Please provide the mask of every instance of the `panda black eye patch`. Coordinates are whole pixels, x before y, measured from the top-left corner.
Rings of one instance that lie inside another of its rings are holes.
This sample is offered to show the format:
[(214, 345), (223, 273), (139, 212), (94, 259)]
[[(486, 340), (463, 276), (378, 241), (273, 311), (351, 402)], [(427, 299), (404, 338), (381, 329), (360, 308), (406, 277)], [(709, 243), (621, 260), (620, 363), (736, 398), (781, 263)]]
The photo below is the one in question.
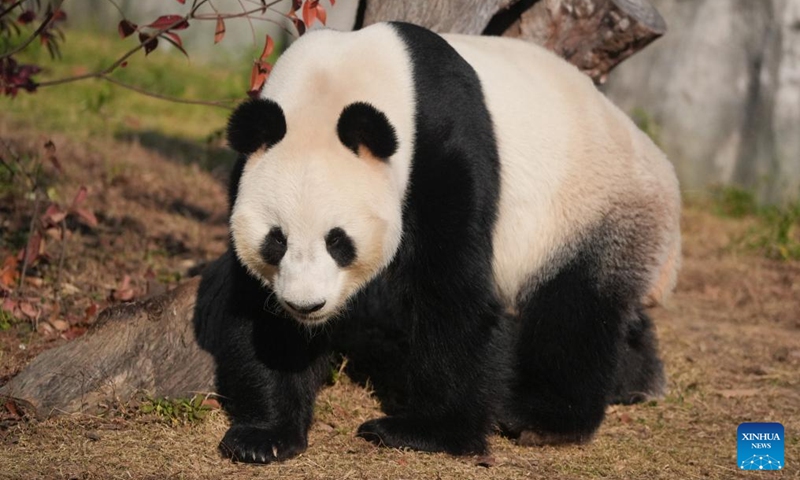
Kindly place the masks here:
[(260, 250), (260, 254), (265, 262), (270, 265), (277, 266), (286, 252), (287, 248), (287, 240), (281, 229), (278, 227), (272, 227), (262, 243)]
[(343, 268), (352, 264), (356, 257), (356, 249), (352, 240), (343, 229), (337, 227), (330, 230), (325, 237), (327, 251), (335, 261), (339, 267)]

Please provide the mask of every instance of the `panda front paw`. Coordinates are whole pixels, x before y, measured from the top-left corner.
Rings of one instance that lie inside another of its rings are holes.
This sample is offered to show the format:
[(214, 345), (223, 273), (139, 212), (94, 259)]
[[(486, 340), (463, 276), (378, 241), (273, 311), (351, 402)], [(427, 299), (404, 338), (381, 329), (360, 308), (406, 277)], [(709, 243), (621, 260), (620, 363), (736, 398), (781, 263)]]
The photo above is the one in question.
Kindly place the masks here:
[(297, 433), (293, 434), (272, 429), (249, 425), (232, 425), (226, 433), (219, 445), (219, 450), (221, 454), (235, 462), (256, 463), (269, 463), (284, 460), (296, 456), (307, 449), (307, 436)]
[(479, 428), (466, 428), (464, 422), (435, 420), (398, 416), (388, 416), (366, 422), (359, 427), (358, 436), (377, 445), (393, 448), (410, 448), (416, 450), (434, 452), (444, 452), (455, 455), (485, 454), (487, 447), (485, 433)]

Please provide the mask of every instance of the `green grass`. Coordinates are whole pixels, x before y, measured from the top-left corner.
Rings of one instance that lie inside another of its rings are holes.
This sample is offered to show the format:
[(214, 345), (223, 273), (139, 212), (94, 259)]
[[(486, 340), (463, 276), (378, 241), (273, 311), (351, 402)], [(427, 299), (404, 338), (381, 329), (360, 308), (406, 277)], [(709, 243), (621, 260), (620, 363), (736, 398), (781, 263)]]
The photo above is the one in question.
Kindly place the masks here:
[(191, 398), (181, 398), (177, 399), (163, 398), (150, 399), (144, 402), (139, 408), (142, 413), (155, 415), (163, 420), (167, 423), (174, 425), (183, 424), (190, 424), (202, 421), (211, 409), (211, 407), (203, 403), (204, 397), (197, 395)]
[[(206, 106), (180, 104), (149, 97), (97, 79), (88, 79), (62, 85), (43, 87), (34, 93), (20, 91), (16, 98), (0, 97), (0, 111), (15, 123), (45, 131), (64, 132), (82, 139), (96, 136), (125, 137), (140, 132), (156, 132), (160, 135), (193, 141), (206, 140), (222, 129), (230, 112), (225, 109)], [(188, 59), (175, 49), (160, 48), (146, 57), (140, 50), (130, 58), (126, 67), (118, 69), (112, 74), (113, 78), (158, 94), (187, 99), (212, 100), (244, 99), (248, 88), (250, 63), (238, 60), (235, 65), (224, 66), (218, 60), (213, 66)], [(36, 77), (37, 81), (45, 81), (97, 71), (108, 66), (136, 44), (134, 37), (126, 39), (77, 30), (67, 30), (65, 43), (61, 46), (62, 58), (53, 60), (39, 42), (34, 42), (17, 59), (22, 63), (33, 63), (44, 67), (44, 71)]]
[(648, 135), (655, 144), (661, 146), (661, 130), (659, 125), (645, 109), (638, 107), (631, 112), (630, 117), (639, 128), (647, 135)]
[(727, 186), (715, 189), (712, 193), (713, 202), (712, 209), (717, 215), (734, 218), (755, 217), (756, 223), (745, 234), (734, 240), (733, 245), (758, 252), (769, 258), (784, 260), (800, 260), (800, 200), (790, 203), (779, 205), (759, 205), (753, 192), (736, 187)]

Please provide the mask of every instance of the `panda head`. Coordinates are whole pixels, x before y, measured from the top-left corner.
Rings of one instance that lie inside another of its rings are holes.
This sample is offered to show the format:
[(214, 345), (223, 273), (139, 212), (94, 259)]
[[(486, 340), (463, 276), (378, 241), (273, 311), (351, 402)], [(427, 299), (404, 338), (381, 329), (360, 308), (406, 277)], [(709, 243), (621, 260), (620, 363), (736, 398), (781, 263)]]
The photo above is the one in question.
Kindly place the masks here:
[(261, 98), (247, 101), (238, 107), (229, 120), (228, 139), (230, 146), (244, 157), (245, 162), (238, 184), (230, 222), (233, 245), (239, 259), (253, 275), (272, 290), (283, 309), (301, 323), (307, 325), (321, 324), (342, 310), (348, 299), (390, 262), (400, 242), (402, 196), (394, 182), (388, 165), (398, 143), (393, 127), (383, 113), (368, 103), (352, 101), (328, 115), (322, 111), (314, 112), (308, 120), (287, 114), (274, 100)]

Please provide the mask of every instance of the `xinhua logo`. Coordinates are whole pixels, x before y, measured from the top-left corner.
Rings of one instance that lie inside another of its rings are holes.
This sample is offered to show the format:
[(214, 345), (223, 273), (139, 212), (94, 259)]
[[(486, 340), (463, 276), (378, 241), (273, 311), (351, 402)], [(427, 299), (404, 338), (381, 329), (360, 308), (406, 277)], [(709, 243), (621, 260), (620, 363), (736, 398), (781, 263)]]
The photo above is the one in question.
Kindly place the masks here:
[(784, 456), (784, 426), (779, 423), (741, 423), (737, 430), (737, 465), (740, 470), (781, 470), (785, 467)]

